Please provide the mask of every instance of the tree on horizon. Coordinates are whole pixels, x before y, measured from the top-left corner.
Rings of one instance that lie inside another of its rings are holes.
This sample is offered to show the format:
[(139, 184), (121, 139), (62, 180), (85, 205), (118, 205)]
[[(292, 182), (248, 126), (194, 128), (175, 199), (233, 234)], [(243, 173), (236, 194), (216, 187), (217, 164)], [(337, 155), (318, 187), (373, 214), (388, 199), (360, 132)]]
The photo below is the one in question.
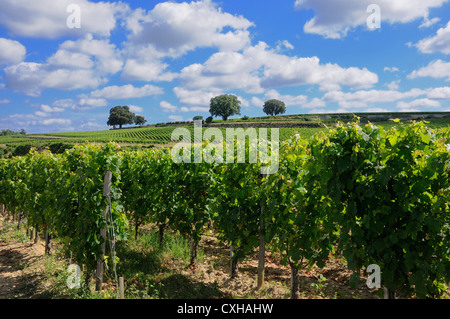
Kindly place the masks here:
[(286, 108), (285, 103), (279, 100), (275, 99), (272, 99), (265, 102), (263, 108), (264, 113), (266, 113), (268, 115), (275, 116), (279, 114), (284, 114), (286, 110)]
[(228, 95), (224, 94), (225, 95), (216, 96), (210, 100), (210, 109), (209, 111), (212, 116), (221, 116), (224, 121), (227, 121), (228, 117), (234, 115), (240, 115), (241, 105), (240, 107), (241, 102), (236, 96), (232, 95)]
[(134, 121), (135, 124), (138, 125), (143, 125), (148, 121), (146, 120), (145, 120), (144, 116), (138, 115), (136, 115)]
[(119, 125), (119, 128), (122, 129), (122, 125), (131, 124), (133, 124), (136, 116), (135, 113), (131, 112), (128, 106), (116, 106), (110, 109), (110, 114), (107, 123), (108, 126), (112, 126)]

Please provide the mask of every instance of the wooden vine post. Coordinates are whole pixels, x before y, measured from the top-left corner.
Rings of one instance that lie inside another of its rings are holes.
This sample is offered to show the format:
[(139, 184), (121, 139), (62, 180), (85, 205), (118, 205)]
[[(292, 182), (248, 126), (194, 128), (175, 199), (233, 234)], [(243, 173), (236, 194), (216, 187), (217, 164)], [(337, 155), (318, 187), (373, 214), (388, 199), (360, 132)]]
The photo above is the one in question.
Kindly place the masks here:
[[(102, 287), (103, 280), (104, 266), (104, 259), (106, 243), (106, 233), (107, 231), (106, 226), (106, 222), (107, 214), (109, 210), (109, 203), (106, 208), (103, 212), (102, 217), (105, 222), (105, 227), (100, 230), (100, 236), (103, 240), (101, 247), (101, 254), (97, 261), (96, 282), (96, 291), (101, 291)], [(104, 181), (103, 196), (109, 198), (110, 194), (111, 187), (112, 173), (111, 171), (107, 171), (104, 177)]]
[[(259, 246), (258, 267), (258, 272), (257, 289), (261, 289), (263, 287), (264, 283), (264, 277), (265, 255), (265, 235), (264, 214), (264, 201), (262, 201), (261, 204), (260, 223)], [(262, 173), (261, 176), (262, 179), (266, 178), (266, 174)]]
[(124, 292), (124, 279), (123, 277), (119, 277), (119, 288), (120, 294), (119, 299), (125, 299)]
[(238, 266), (237, 255), (234, 251), (234, 249), (233, 245), (230, 245), (230, 278), (234, 278), (237, 274), (238, 270)]
[(384, 299), (395, 299), (395, 292), (385, 287), (383, 288), (384, 292)]

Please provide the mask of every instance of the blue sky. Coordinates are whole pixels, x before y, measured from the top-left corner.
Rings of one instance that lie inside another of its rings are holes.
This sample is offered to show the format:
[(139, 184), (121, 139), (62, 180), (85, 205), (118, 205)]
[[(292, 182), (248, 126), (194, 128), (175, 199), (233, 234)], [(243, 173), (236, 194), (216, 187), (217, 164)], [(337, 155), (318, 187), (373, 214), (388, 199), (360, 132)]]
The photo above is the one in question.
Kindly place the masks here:
[(284, 101), (287, 106), (286, 114), (350, 112), (419, 111), (450, 111), (450, 0), (292, 0), (156, 1), (136, 1), (106, 2), (83, 0), (1, 0), (0, 5), (0, 129), (8, 128), (17, 131), (23, 128), (29, 133), (109, 129), (106, 125), (110, 107), (127, 104), (136, 114), (143, 115), (149, 123), (188, 120), (197, 115), (209, 116), (209, 99), (220, 94), (235, 94), (242, 102), (241, 116), (263, 116), (263, 101), (274, 98)]

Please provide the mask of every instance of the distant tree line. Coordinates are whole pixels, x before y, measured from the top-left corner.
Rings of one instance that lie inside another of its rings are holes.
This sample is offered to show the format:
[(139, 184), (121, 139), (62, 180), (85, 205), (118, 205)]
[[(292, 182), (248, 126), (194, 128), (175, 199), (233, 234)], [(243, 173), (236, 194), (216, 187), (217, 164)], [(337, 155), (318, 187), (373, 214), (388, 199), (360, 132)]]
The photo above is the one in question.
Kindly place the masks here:
[[(225, 122), (230, 116), (237, 115), (241, 115), (241, 102), (236, 95), (223, 94), (210, 99), (210, 107), (209, 112), (212, 115), (205, 120), (206, 123), (211, 123), (214, 117), (221, 117)], [(110, 114), (106, 125), (122, 128), (123, 125), (131, 124), (142, 125), (147, 122), (144, 117), (131, 112), (128, 106), (116, 106), (110, 109)], [(286, 109), (285, 103), (276, 99), (270, 99), (264, 103), (263, 110), (267, 115), (274, 116), (285, 113)], [(203, 116), (195, 116), (193, 120), (203, 120)], [(244, 119), (247, 120), (249, 116), (245, 116)]]
[(21, 135), (25, 135), (26, 133), (25, 129), (21, 129), (19, 132), (15, 132), (9, 129), (2, 129), (0, 132), (0, 136), (4, 136)]

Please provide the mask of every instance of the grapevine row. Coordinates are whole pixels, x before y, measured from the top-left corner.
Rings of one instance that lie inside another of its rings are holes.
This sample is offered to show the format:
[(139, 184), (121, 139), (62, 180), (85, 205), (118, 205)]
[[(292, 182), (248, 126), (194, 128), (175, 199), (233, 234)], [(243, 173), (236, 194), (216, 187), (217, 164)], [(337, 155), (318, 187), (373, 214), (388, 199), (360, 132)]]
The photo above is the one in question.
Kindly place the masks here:
[[(219, 239), (233, 248), (233, 267), (237, 268), (240, 259), (258, 248), (261, 238), (282, 253), (282, 260), (291, 267), (293, 299), (297, 296), (298, 270), (315, 265), (323, 267), (331, 254), (343, 254), (353, 274), (352, 281), (358, 281), (360, 271), (372, 263), (382, 268), (383, 285), (390, 290), (425, 297), (441, 296), (450, 278), (450, 160), (450, 137), (448, 131), (431, 130), (420, 122), (385, 129), (370, 124), (363, 126), (356, 124), (341, 125), (325, 134), (306, 140), (297, 136), (280, 144), (279, 170), (275, 174), (261, 176), (261, 163), (197, 163), (174, 163), (169, 149), (147, 149), (135, 151), (121, 151), (115, 144), (99, 145), (79, 145), (59, 155), (31, 152), (26, 156), (0, 160), (0, 200), (12, 213), (24, 212), (30, 224), (45, 228), (54, 236), (60, 237), (70, 258), (93, 272), (103, 239), (98, 235), (107, 222), (101, 216), (109, 202), (102, 196), (104, 172), (113, 172), (111, 191), (111, 210), (117, 241), (126, 240), (127, 229), (134, 226), (136, 236), (141, 225), (155, 223), (158, 227), (162, 244), (165, 229), (170, 228), (191, 239), (191, 263), (196, 263), (197, 247), (206, 224), (212, 225)], [(251, 145), (246, 144), (247, 154)]]

